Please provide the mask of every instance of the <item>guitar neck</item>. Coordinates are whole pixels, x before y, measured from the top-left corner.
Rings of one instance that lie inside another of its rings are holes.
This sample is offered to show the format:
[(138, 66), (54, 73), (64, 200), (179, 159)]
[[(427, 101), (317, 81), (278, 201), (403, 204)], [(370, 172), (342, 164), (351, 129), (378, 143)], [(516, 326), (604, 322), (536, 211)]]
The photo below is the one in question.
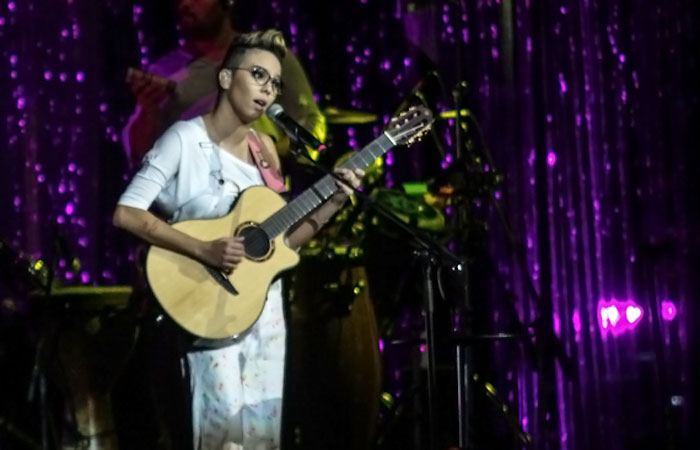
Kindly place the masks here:
[[(338, 189), (334, 177), (326, 175), (281, 209), (264, 221), (260, 226), (267, 234), (270, 240), (285, 232), (332, 196)], [(385, 132), (346, 161), (341, 167), (348, 169), (365, 169), (395, 145), (395, 143)]]

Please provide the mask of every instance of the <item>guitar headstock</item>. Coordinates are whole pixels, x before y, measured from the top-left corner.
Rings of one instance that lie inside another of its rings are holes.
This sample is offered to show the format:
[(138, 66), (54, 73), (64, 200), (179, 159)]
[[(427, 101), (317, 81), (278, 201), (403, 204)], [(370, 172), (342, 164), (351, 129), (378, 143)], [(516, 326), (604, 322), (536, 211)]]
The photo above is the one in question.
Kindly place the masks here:
[(397, 145), (404, 144), (409, 145), (420, 139), (431, 127), (434, 120), (432, 113), (426, 106), (419, 105), (411, 107), (390, 121), (385, 132)]

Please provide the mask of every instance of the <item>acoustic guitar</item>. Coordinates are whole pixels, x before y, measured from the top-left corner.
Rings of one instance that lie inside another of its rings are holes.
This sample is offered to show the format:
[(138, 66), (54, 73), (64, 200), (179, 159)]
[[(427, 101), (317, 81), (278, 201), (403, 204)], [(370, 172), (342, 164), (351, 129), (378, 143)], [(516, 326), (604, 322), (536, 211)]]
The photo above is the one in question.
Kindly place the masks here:
[[(287, 231), (335, 193), (338, 189), (333, 177), (326, 175), (288, 204), (277, 193), (264, 186), (251, 187), (241, 193), (230, 213), (218, 219), (192, 220), (175, 223), (173, 227), (196, 238), (207, 241), (229, 236), (244, 237), (245, 256), (234, 271), (228, 274), (183, 255), (155, 246), (149, 248), (146, 264), (147, 278), (154, 295), (167, 314), (180, 326), (193, 335), (208, 340), (230, 339), (241, 334), (254, 324), (262, 312), (269, 286), (279, 273), (296, 265), (299, 260), (299, 255), (285, 244), (284, 236)], [(433, 118), (430, 110), (421, 106), (413, 107), (392, 120), (381, 135), (340, 166), (349, 169), (364, 169), (396, 145), (412, 143), (430, 128)]]

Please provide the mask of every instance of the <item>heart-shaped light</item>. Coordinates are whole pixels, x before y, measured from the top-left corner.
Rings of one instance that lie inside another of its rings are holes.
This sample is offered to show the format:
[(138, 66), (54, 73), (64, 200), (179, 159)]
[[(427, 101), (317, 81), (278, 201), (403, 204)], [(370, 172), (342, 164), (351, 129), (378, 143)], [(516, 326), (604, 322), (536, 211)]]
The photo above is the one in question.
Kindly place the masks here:
[(635, 323), (642, 315), (642, 312), (641, 308), (633, 306), (628, 306), (626, 309), (626, 315), (627, 321), (631, 324)]

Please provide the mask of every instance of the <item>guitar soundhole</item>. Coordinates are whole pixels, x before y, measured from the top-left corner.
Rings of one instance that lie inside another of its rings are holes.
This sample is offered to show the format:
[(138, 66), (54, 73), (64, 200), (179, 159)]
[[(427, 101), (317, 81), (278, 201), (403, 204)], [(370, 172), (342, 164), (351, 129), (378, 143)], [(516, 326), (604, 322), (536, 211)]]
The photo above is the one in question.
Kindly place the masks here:
[(269, 253), (271, 244), (268, 236), (262, 229), (254, 225), (249, 225), (240, 229), (237, 235), (244, 238), (244, 244), (246, 255), (252, 259), (260, 259), (266, 257)]

